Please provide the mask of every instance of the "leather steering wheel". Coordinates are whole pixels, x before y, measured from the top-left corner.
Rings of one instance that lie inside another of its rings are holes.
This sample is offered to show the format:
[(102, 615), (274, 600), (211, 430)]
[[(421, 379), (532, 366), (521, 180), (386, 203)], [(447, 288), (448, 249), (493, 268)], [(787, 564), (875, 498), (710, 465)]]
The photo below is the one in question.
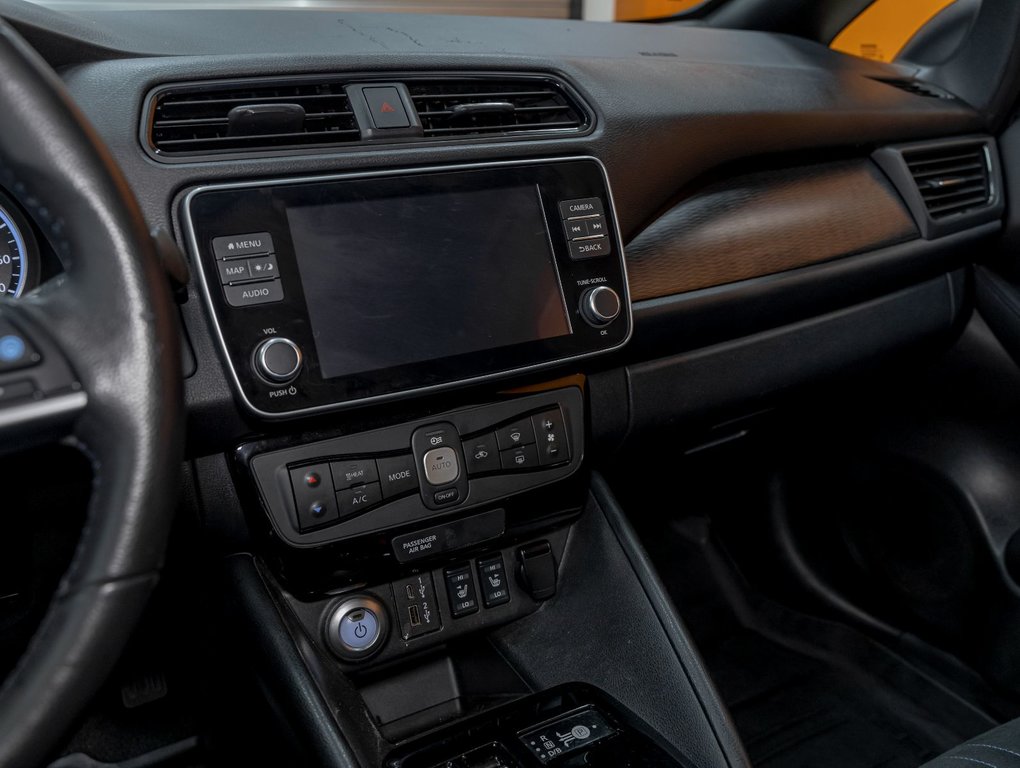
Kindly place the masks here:
[[(12, 30), (0, 20), (0, 186), (23, 205), (55, 247), (66, 272), (16, 301), (0, 301), (0, 322), (14, 328), (41, 353), (41, 361), (23, 374), (50, 382), (44, 398), (0, 406), (0, 452), (8, 453), (57, 435), (77, 446), (91, 459), (94, 480), (86, 520), (74, 557), (25, 653), (0, 688), (0, 767), (34, 766), (47, 758), (100, 687), (121, 653), (157, 579), (178, 491), (183, 442), (179, 331), (168, 283), (136, 200), (108, 151), (73, 103), (56, 73)], [(67, 372), (67, 381), (60, 384), (55, 368)], [(30, 514), (32, 510), (4, 509), (7, 514)]]

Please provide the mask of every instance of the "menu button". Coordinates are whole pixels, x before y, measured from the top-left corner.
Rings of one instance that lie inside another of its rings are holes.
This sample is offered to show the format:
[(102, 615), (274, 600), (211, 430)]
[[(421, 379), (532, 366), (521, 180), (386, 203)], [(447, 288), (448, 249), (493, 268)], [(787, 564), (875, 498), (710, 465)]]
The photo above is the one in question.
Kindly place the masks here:
[(216, 259), (227, 259), (245, 256), (274, 253), (273, 239), (268, 232), (254, 233), (214, 238), (212, 242), (213, 250)]

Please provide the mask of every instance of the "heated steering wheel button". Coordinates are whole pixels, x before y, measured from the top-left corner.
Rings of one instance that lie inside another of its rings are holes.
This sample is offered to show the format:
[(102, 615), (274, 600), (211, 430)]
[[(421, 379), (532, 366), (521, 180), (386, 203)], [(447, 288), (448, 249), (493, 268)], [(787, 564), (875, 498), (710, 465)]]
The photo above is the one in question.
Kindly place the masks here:
[(378, 481), (379, 477), (375, 460), (369, 459), (334, 462), (330, 463), (334, 485), (339, 490)]

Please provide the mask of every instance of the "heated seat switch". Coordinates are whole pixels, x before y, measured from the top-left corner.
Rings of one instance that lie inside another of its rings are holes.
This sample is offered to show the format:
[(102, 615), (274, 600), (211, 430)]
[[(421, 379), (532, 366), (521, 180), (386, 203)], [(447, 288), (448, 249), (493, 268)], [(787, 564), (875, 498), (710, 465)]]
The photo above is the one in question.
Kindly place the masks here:
[(482, 596), (485, 607), (490, 608), (510, 602), (510, 594), (502, 555), (498, 554), (487, 558), (479, 558), (477, 564)]
[(478, 610), (478, 602), (474, 582), (470, 565), (465, 564), (457, 567), (447, 569), (444, 574), (451, 613), (454, 618), (459, 618), (474, 613)]
[(557, 568), (550, 543), (546, 541), (541, 541), (521, 547), (517, 552), (517, 577), (524, 590), (536, 601), (544, 601), (555, 595), (557, 584)]

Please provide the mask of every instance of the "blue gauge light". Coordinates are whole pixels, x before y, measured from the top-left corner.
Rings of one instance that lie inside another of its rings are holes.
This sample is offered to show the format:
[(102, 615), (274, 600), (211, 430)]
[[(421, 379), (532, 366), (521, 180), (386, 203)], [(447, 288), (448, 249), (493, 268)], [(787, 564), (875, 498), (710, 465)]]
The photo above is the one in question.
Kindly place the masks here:
[(8, 211), (0, 206), (0, 297), (19, 297), (28, 283), (29, 275), (29, 265), (24, 236)]

